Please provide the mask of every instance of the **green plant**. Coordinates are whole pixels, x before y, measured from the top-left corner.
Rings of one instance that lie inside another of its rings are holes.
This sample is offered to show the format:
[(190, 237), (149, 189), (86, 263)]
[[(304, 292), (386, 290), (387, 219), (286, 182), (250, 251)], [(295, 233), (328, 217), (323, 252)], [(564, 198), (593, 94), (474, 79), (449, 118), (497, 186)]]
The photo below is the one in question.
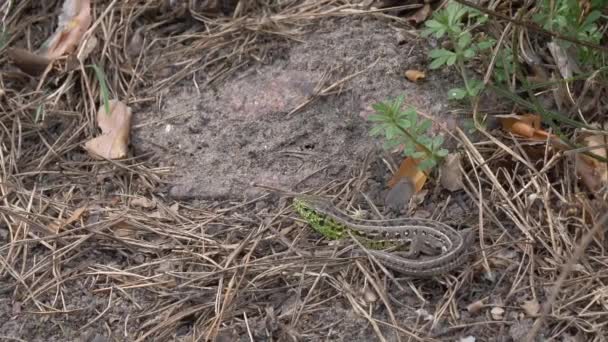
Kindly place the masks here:
[[(608, 0), (592, 0), (588, 3), (589, 7), (587, 11), (583, 11), (580, 0), (541, 0), (538, 5), (538, 12), (533, 16), (533, 20), (547, 30), (553, 31), (584, 41), (600, 45), (603, 33), (598, 22), (602, 17), (602, 10), (608, 6)], [(602, 55), (599, 51), (583, 46), (577, 46), (576, 50), (580, 63), (590, 65), (594, 68), (598, 68), (606, 64), (601, 60)], [(558, 42), (563, 48), (567, 49), (574, 44), (568, 41), (558, 40)]]
[(437, 165), (440, 160), (449, 153), (446, 149), (441, 148), (444, 140), (442, 136), (436, 136), (432, 138), (426, 135), (426, 134), (432, 123), (429, 119), (419, 120), (418, 115), (415, 109), (410, 108), (405, 111), (401, 110), (404, 100), (404, 96), (402, 95), (392, 101), (380, 102), (373, 105), (376, 114), (370, 116), (369, 119), (374, 125), (369, 133), (373, 136), (385, 136), (385, 149), (391, 149), (398, 146), (403, 145), (403, 152), (406, 157), (410, 157), (420, 160), (419, 167), (423, 172)]
[(109, 91), (106, 83), (106, 79), (104, 71), (96, 64), (91, 64), (93, 65), (90, 65), (94, 70), (96, 76), (99, 82), (100, 86), (100, 93), (104, 104), (104, 108), (107, 115), (111, 115), (109, 101)]
[(425, 22), (426, 27), (421, 34), (426, 37), (433, 35), (437, 38), (447, 37), (452, 48), (451, 49), (441, 48), (431, 50), (429, 56), (432, 60), (430, 67), (432, 69), (437, 69), (444, 66), (455, 66), (459, 71), (463, 79), (465, 87), (450, 89), (448, 93), (449, 98), (458, 100), (468, 97), (474, 97), (478, 95), (483, 88), (483, 82), (469, 77), (465, 65), (465, 63), (471, 60), (480, 52), (491, 48), (495, 43), (495, 41), (486, 37), (474, 40), (471, 31), (475, 28), (483, 24), (487, 21), (488, 17), (477, 10), (463, 6), (455, 2), (451, 2), (443, 9), (434, 13), (433, 17)]

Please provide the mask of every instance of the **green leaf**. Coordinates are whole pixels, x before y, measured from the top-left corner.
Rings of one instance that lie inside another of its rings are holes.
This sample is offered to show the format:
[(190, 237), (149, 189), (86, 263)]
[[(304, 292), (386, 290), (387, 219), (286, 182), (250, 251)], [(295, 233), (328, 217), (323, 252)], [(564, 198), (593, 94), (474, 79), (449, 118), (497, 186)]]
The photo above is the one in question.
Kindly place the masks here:
[(485, 50), (490, 48), (494, 46), (495, 42), (494, 40), (485, 40), (478, 43), (477, 46), (479, 50)]
[(583, 23), (580, 27), (581, 30), (586, 30), (592, 27), (595, 23), (601, 16), (601, 12), (594, 10), (589, 13), (587, 17)]
[(439, 147), (443, 144), (444, 140), (444, 137), (440, 135), (438, 135), (433, 138), (432, 143), (433, 149), (435, 149)]
[(404, 150), (403, 151), (404, 155), (408, 156), (412, 156), (416, 151), (414, 145), (415, 144), (408, 144), (404, 146)]
[(394, 101), (391, 106), (391, 109), (393, 114), (398, 113), (400, 108), (402, 105), (404, 101), (404, 95), (399, 95)]
[(438, 39), (443, 37), (447, 31), (448, 30), (446, 30), (442, 28), (442, 29), (437, 30), (435, 34), (435, 37), (438, 38)]
[(401, 128), (406, 129), (410, 128), (412, 125), (411, 121), (407, 119), (401, 119), (397, 121), (397, 123)]
[(426, 157), (428, 155), (424, 152), (418, 151), (414, 153), (411, 156), (412, 158), (421, 159)]
[(425, 147), (429, 148), (432, 141), (430, 137), (423, 135), (417, 137), (418, 143), (425, 146)]
[(100, 84), (100, 92), (104, 103), (104, 107), (106, 114), (107, 115), (111, 115), (109, 101), (109, 93), (107, 85), (105, 79), (105, 74), (101, 68), (95, 64), (91, 65), (91, 66), (94, 70)]
[(369, 116), (368, 115), (368, 120), (372, 122), (386, 122), (388, 118), (384, 115), (380, 114), (373, 114)]
[(425, 26), (429, 27), (430, 28), (440, 28), (444, 26), (444, 25), (436, 20), (432, 19), (425, 21)]
[(429, 119), (424, 119), (418, 127), (418, 132), (420, 132), (422, 134), (426, 133), (428, 130), (432, 125), (432, 121)]
[(469, 59), (475, 56), (475, 52), (474, 50), (469, 48), (464, 51), (463, 54), (466, 59)]
[(443, 56), (433, 60), (429, 66), (429, 68), (434, 70), (439, 68), (446, 63), (447, 57)]
[(377, 136), (382, 134), (383, 128), (381, 125), (377, 125), (373, 127), (372, 127), (369, 134), (372, 136)]
[(466, 32), (467, 33), (462, 34), (458, 40), (458, 46), (462, 49), (466, 49), (464, 48), (468, 47), (471, 42), (472, 38), (472, 36), (470, 33)]
[(455, 99), (459, 100), (464, 98), (467, 94), (466, 90), (465, 90), (461, 88), (453, 88), (448, 91), (448, 98), (451, 99)]
[(457, 55), (453, 55), (453, 56), (448, 57), (446, 61), (446, 65), (450, 66), (454, 64), (455, 64), (455, 63), (457, 59)]
[(456, 54), (452, 51), (445, 49), (441, 48), (443, 49), (434, 49), (429, 52), (429, 57), (433, 58), (444, 57), (448, 57)]
[(446, 149), (441, 149), (436, 152), (436, 155), (442, 158), (448, 155), (449, 151)]
[(386, 113), (387, 111), (387, 106), (383, 102), (380, 102), (372, 104), (372, 108), (377, 112), (382, 113)]
[(436, 161), (433, 159), (425, 159), (427, 160), (424, 160), (417, 166), (423, 171), (433, 168), (436, 164)]

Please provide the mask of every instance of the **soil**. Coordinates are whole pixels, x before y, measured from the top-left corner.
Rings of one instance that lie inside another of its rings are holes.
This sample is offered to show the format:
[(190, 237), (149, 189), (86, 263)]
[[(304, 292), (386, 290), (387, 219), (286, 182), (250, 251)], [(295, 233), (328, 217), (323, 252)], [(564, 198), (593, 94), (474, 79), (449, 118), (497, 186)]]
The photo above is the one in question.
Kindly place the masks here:
[[(160, 111), (150, 108), (137, 115), (135, 125), (141, 124), (143, 128), (135, 130), (134, 145), (138, 153), (155, 151), (165, 164), (175, 167), (178, 171), (169, 192), (175, 199), (221, 199), (259, 196), (263, 189), (252, 187), (252, 183), (293, 191), (312, 189), (358, 169), (368, 153), (381, 157), (380, 142), (369, 136), (370, 123), (364, 119), (373, 112), (371, 104), (404, 94), (407, 103), (421, 110), (447, 125), (454, 125), (457, 120), (447, 99), (447, 90), (456, 84), (454, 75), (442, 71), (428, 73), (426, 80), (414, 84), (403, 77), (407, 69), (426, 70), (426, 43), (409, 36), (402, 43), (399, 36), (407, 34), (378, 20), (368, 19), (344, 18), (323, 21), (314, 31), (303, 36), (303, 43), (282, 44), (275, 48), (273, 60), (266, 65), (253, 65), (212, 89), (197, 89), (191, 81), (166, 92)], [(323, 88), (359, 71), (363, 72), (338, 88), (339, 93), (320, 97), (297, 112), (291, 112), (311, 97), (319, 85)], [(327, 82), (322, 78), (326, 73), (330, 73)], [(197, 83), (206, 83), (204, 78)]]

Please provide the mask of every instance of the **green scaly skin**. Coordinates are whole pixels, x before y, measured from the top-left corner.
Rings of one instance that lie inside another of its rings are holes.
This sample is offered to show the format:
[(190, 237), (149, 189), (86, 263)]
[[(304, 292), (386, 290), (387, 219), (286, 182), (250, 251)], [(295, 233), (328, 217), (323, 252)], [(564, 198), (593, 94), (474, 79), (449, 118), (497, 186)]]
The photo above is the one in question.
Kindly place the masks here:
[(383, 240), (373, 240), (366, 237), (356, 230), (349, 228), (345, 225), (315, 211), (314, 208), (311, 208), (304, 203), (294, 198), (293, 206), (297, 213), (316, 231), (325, 237), (331, 240), (337, 240), (350, 237), (349, 232), (360, 242), (366, 247), (370, 249), (380, 250), (395, 247), (399, 247), (398, 250), (406, 250), (402, 244), (393, 241)]

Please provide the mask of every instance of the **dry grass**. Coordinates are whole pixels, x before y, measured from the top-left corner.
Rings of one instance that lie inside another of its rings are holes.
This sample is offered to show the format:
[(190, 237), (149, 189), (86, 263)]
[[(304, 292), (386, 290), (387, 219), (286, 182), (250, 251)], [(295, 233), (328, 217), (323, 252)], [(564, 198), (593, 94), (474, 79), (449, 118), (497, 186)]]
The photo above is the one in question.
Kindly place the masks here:
[[(179, 208), (154, 191), (172, 170), (155, 167), (149, 156), (136, 156), (120, 161), (91, 161), (80, 146), (96, 133), (95, 118), (101, 95), (91, 63), (103, 68), (112, 95), (134, 106), (160, 105), (165, 90), (194, 75), (207, 74), (204, 88), (259, 60), (265, 60), (275, 40), (297, 41), (317, 20), (337, 16), (364, 15), (388, 18), (380, 11), (362, 11), (354, 1), (314, 0), (238, 6), (232, 19), (194, 12), (190, 21), (176, 13), (161, 14), (162, 1), (95, 1), (93, 26), (87, 39), (95, 36), (99, 43), (85, 64), (70, 72), (52, 71), (40, 79), (32, 79), (10, 70), (4, 53), (0, 59), (0, 130), (1, 138), (0, 229), (8, 234), (0, 248), (0, 297), (10, 298), (13, 309), (43, 323), (47, 317), (74, 319), (91, 303), (74, 304), (82, 293), (103, 301), (102, 310), (88, 311), (81, 330), (94, 326), (138, 341), (175, 339), (181, 326), (188, 325), (188, 340), (204, 341), (234, 329), (256, 341), (265, 335), (279, 341), (319, 340), (334, 333), (358, 333), (351, 327), (368, 323), (368, 332), (379, 340), (424, 341), (471, 335), (485, 341), (498, 334), (516, 336), (509, 328), (535, 320), (542, 334), (553, 339), (565, 333), (596, 341), (608, 333), (604, 239), (605, 194), (590, 194), (577, 183), (570, 155), (552, 152), (546, 144), (487, 133), (475, 143), (460, 131), (454, 133), (464, 157), (465, 189), (476, 210), (470, 224), (479, 232), (478, 249), (467, 268), (434, 280), (397, 279), (369, 261), (349, 258), (349, 247), (312, 243), (313, 235), (289, 208), (289, 203), (272, 193), (247, 203), (179, 204)], [(28, 0), (4, 2), (5, 46), (37, 47), (52, 32), (59, 1), (43, 3)], [(356, 197), (367, 175), (364, 169), (360, 174), (315, 190), (349, 200)], [(542, 316), (526, 313), (520, 308), (526, 299), (540, 303)], [(438, 208), (436, 217), (449, 220), (451, 196)], [(133, 204), (134, 199), (143, 197), (156, 201), (155, 209), (144, 209)], [(478, 313), (466, 313), (466, 306), (481, 299), (485, 307)], [(494, 306), (506, 309), (503, 319), (493, 319), (489, 313)], [(120, 314), (127, 314), (119, 328), (108, 325)], [(335, 89), (330, 85), (320, 95)]]

